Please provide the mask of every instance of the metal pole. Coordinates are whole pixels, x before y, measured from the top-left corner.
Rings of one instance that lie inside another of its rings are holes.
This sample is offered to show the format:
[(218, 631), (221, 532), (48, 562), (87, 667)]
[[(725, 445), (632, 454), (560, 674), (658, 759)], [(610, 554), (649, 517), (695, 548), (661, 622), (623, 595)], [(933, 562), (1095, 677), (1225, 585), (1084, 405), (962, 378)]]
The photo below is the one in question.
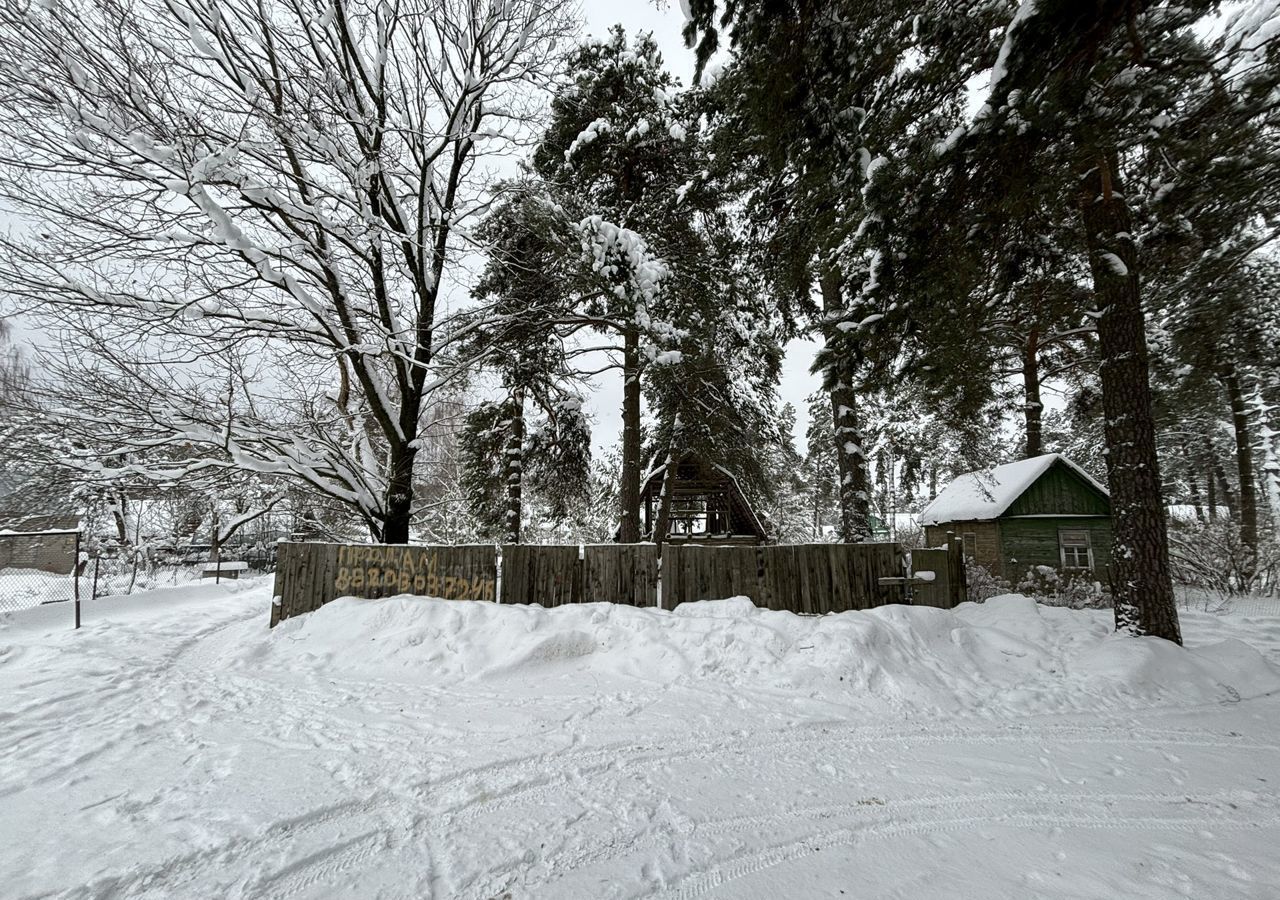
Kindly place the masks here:
[(92, 599), (96, 601), (98, 589), (98, 585), (100, 562), (100, 556), (95, 556), (95, 567), (93, 580)]
[(75, 615), (75, 629), (79, 629), (81, 625), (81, 612), (79, 582), (80, 576), (80, 535), (77, 531), (75, 543), (75, 560), (73, 568), (74, 599)]

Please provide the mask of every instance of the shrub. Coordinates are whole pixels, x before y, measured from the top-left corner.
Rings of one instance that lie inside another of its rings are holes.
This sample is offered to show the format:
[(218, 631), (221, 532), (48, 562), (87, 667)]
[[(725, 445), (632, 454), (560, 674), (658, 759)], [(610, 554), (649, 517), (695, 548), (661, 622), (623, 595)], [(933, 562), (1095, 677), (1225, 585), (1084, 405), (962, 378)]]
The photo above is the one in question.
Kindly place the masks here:
[(1280, 568), (1280, 556), (1271, 542), (1263, 542), (1256, 553), (1243, 542), (1238, 524), (1226, 519), (1211, 522), (1179, 524), (1169, 530), (1171, 567), (1175, 583), (1208, 595), (1225, 599), (1238, 594), (1261, 593), (1274, 588)]
[(904, 526), (899, 526), (896, 530), (896, 539), (906, 550), (925, 548), (926, 545), (924, 528), (915, 522)]
[(992, 597), (1013, 592), (1012, 587), (1008, 581), (993, 574), (988, 569), (966, 556), (964, 560), (967, 585), (967, 596), (969, 601), (981, 603)]
[(1043, 565), (1030, 567), (1017, 586), (1018, 592), (1034, 598), (1045, 605), (1069, 607), (1073, 609), (1098, 608), (1108, 608), (1111, 604), (1109, 595), (1101, 583), (1087, 576), (1076, 574), (1067, 576), (1052, 567)]

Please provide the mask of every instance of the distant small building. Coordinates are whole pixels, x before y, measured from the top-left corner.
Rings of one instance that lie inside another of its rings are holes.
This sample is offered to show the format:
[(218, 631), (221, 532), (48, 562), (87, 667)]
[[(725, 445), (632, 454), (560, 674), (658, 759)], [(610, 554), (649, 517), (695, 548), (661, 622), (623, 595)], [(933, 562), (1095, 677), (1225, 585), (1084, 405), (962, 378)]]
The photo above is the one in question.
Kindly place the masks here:
[[(674, 460), (675, 478), (672, 489), (670, 515), (666, 540), (671, 543), (730, 544), (758, 545), (766, 540), (766, 532), (734, 476), (725, 468), (687, 451)], [(653, 540), (666, 466), (654, 468), (644, 479), (641, 490), (641, 528), (645, 540)]]
[(1229, 507), (1219, 505), (1210, 510), (1206, 505), (1186, 504), (1170, 504), (1166, 506), (1167, 519), (1170, 525), (1193, 525), (1215, 520), (1228, 521), (1231, 517), (1231, 512)]
[(59, 574), (68, 574), (75, 570), (78, 564), (80, 516), (76, 514), (31, 514), (25, 511), (7, 511), (0, 508), (0, 570), (28, 570)]
[(1048, 454), (960, 476), (943, 489), (920, 515), (928, 546), (940, 546), (953, 531), (961, 542), (965, 555), (999, 576), (1015, 581), (1031, 567), (1048, 566), (1067, 574), (1079, 573), (1106, 582), (1112, 539), (1111, 509), (1108, 491), (1080, 467), (1059, 454)]

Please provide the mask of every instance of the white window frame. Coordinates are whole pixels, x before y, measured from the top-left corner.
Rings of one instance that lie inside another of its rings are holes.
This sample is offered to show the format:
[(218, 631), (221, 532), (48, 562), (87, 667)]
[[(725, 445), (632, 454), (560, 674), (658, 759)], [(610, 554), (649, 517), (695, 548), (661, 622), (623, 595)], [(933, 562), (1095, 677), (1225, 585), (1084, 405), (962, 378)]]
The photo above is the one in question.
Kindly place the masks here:
[(977, 544), (976, 533), (972, 532), (965, 532), (961, 534), (962, 552), (968, 558), (976, 560), (977, 550)]
[[(1094, 567), (1094, 557), (1090, 532), (1086, 529), (1059, 529), (1058, 535), (1059, 539), (1060, 565), (1064, 571), (1091, 571)], [(1074, 551), (1083, 546), (1086, 552), (1087, 566), (1083, 567), (1078, 565), (1068, 565), (1066, 554), (1069, 545)], [(1083, 543), (1075, 541), (1068, 544), (1068, 536), (1081, 536)]]

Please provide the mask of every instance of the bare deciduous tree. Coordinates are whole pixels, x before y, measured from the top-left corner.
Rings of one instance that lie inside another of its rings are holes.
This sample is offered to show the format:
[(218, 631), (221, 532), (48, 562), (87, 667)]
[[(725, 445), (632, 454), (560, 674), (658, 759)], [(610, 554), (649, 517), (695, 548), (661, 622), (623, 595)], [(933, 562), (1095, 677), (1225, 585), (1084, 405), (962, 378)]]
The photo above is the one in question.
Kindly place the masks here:
[[(378, 540), (403, 543), (409, 537), (415, 459), (424, 400), (444, 376), (433, 366), (442, 344), (448, 275), (467, 239), (467, 221), (488, 204), (486, 161), (526, 144), (545, 74), (572, 25), (560, 0), (79, 0), (17, 3), (0, 8), (0, 198), (21, 220), (0, 242), (0, 281), (10, 296), (45, 309), (79, 334), (82, 353), (103, 358), (113, 377), (138, 382), (132, 396), (152, 399), (174, 371), (217, 370), (218, 349), (251, 346), (276, 365), (276, 388), (294, 384), (330, 409), (311, 418), (264, 414), (248, 386), (223, 427), (213, 428), (179, 402), (130, 407), (128, 416), (149, 419), (148, 444), (200, 445), (239, 465), (300, 479), (358, 509)], [(118, 340), (95, 347), (86, 337), (108, 322)]]

